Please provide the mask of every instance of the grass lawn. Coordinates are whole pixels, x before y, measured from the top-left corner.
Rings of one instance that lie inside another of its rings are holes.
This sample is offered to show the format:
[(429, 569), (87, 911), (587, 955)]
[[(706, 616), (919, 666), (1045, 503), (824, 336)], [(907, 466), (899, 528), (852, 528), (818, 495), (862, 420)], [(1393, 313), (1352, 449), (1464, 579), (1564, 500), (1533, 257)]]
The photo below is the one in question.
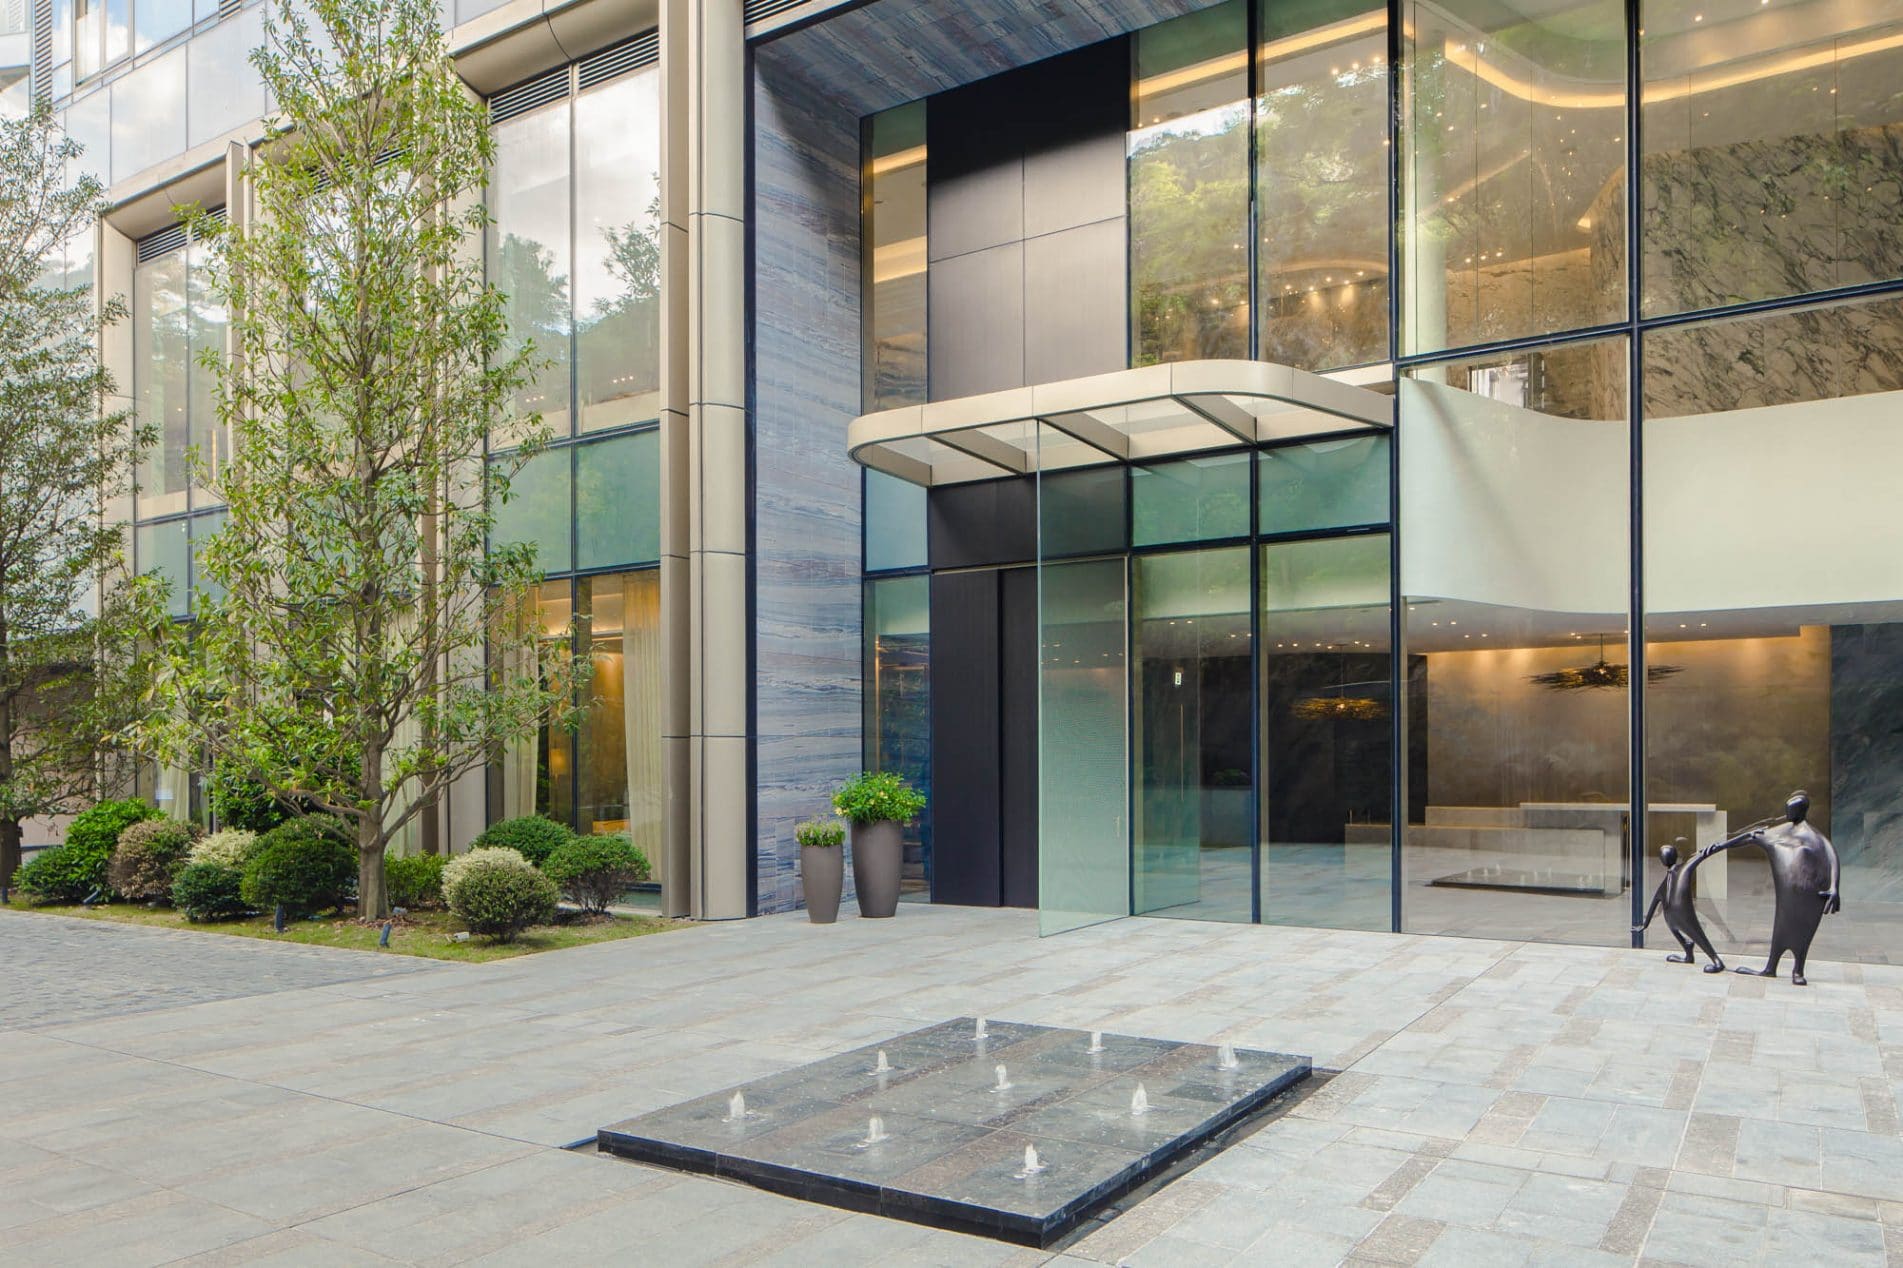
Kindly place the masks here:
[[(396, 920), (387, 952), (443, 960), (483, 962), (684, 928), (687, 922), (644, 916), (614, 915), (530, 928), (505, 945), (474, 934), (459, 942), (453, 937), (460, 927), (454, 917), (443, 911), (414, 911)], [(199, 932), (378, 952), (379, 926), (339, 915), (290, 923), (282, 936), (273, 932), (270, 915), (218, 922), (191, 923), (173, 909), (121, 903), (92, 908), (75, 905), (34, 906), (15, 895), (8, 905), (11, 909)]]

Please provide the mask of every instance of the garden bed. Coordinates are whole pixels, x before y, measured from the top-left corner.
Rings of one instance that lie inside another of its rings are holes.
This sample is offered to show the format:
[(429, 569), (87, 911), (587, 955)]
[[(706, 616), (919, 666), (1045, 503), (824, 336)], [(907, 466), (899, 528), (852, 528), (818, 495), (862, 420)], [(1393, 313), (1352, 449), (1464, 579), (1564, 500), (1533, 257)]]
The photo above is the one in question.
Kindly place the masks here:
[[(446, 911), (423, 910), (394, 918), (388, 953), (464, 962), (484, 962), (667, 931), (685, 926), (687, 922), (632, 915), (587, 916), (567, 909), (557, 924), (532, 926), (504, 944), (471, 934), (459, 942), (460, 923)], [(283, 934), (274, 933), (269, 914), (215, 922), (191, 922), (174, 909), (119, 902), (95, 907), (62, 904), (34, 905), (16, 895), (7, 906), (15, 910), (183, 930), (377, 952), (380, 924), (358, 921), (348, 912), (290, 923)]]

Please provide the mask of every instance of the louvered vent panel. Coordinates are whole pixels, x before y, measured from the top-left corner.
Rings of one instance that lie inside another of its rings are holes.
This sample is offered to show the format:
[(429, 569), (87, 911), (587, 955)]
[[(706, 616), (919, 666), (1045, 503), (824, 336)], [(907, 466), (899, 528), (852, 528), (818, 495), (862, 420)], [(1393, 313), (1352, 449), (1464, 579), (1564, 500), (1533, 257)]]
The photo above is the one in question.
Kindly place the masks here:
[(218, 13), (220, 17), (225, 17), (237, 12), (242, 8), (245, 0), (219, 0)]
[[(138, 241), (136, 251), (137, 261), (142, 264), (183, 248), (190, 239), (186, 226), (181, 224), (169, 227)], [(226, 218), (226, 211), (223, 207), (206, 212), (206, 219), (214, 223), (223, 223)]]
[(52, 95), (53, 0), (36, 0), (33, 11), (31, 69), (31, 91), (37, 99), (50, 99)]
[(771, 18), (803, 4), (807, 0), (746, 0), (743, 12), (743, 19), (746, 24), (750, 24)]
[(491, 122), (501, 122), (569, 95), (570, 68), (562, 67), (497, 94), (490, 99)]
[(585, 89), (641, 67), (654, 64), (659, 61), (658, 31), (651, 31), (583, 60), (578, 67), (579, 88)]

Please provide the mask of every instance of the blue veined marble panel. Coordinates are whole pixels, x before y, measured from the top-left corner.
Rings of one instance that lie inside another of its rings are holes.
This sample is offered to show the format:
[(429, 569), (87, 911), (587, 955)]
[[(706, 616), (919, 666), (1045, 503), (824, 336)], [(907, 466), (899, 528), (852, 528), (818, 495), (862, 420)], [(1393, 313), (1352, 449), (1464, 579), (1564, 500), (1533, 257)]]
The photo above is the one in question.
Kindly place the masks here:
[(816, 94), (800, 80), (761, 67), (754, 93), (754, 447), (757, 866), (759, 911), (785, 910), (799, 904), (794, 824), (826, 808), (831, 788), (861, 762), (861, 605), (860, 474), (845, 450), (846, 427), (859, 404), (858, 117), (845, 103)]

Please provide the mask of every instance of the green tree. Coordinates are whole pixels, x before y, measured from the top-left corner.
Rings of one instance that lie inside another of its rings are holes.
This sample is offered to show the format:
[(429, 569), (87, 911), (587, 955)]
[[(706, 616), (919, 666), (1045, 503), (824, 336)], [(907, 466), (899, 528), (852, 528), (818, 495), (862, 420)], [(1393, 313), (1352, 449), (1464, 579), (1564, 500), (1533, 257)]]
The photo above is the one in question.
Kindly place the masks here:
[[(387, 844), (461, 776), (508, 742), (570, 719), (575, 695), (567, 664), (539, 663), (526, 601), (536, 572), (531, 548), (487, 545), (510, 475), (547, 441), (539, 418), (514, 419), (514, 395), (534, 367), (533, 348), (507, 349), (503, 295), (484, 278), (479, 247), (487, 220), (480, 189), (493, 152), (484, 111), (452, 70), (432, 0), (317, 0), (275, 10), (253, 59), (278, 109), (276, 129), (248, 171), (256, 214), (224, 228), (207, 223), (212, 288), (230, 311), (235, 355), (206, 361), (216, 374), (219, 417), (233, 429), (233, 453), (220, 469), (196, 474), (228, 507), (227, 523), (205, 548), (201, 564), (216, 597), (200, 600), (191, 642), (173, 641), (158, 710), (144, 733), (181, 762), (208, 753), (287, 803), (339, 815), (356, 839), (360, 915), (388, 912), (383, 860)], [(484, 467), (485, 438), (502, 426), (527, 440), (511, 459)]]
[[(116, 299), (95, 308), (90, 285), (69, 285), (64, 264), (68, 244), (89, 231), (104, 206), (100, 182), (90, 175), (69, 181), (67, 173), (80, 153), (42, 102), (23, 118), (0, 117), (0, 884), (6, 884), (20, 865), (23, 819), (71, 811), (98, 792), (100, 749), (130, 718), (144, 661), (134, 640), (151, 588), (121, 578), (122, 529), (101, 517), (107, 501), (126, 493), (149, 431), (133, 426), (126, 414), (103, 408), (113, 385), (97, 354), (96, 323), (124, 315)], [(88, 601), (107, 582), (104, 604)]]

